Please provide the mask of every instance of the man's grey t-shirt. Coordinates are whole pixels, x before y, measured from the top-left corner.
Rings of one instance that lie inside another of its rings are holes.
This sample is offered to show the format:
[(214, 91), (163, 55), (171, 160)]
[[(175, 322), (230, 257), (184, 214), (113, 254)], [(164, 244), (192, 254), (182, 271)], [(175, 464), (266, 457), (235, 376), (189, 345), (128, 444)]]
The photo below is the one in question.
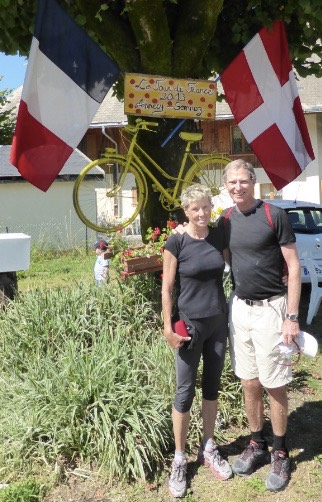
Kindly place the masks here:
[(235, 208), (226, 220), (223, 213), (219, 222), (219, 228), (224, 231), (226, 239), (226, 246), (231, 250), (231, 267), (233, 276), (235, 293), (241, 298), (245, 298), (261, 300), (286, 292), (282, 281), (284, 261), (280, 246), (296, 242), (295, 236), (287, 215), (284, 210), (273, 205), (269, 207), (272, 220), (273, 229), (268, 220), (263, 202), (258, 200), (258, 205), (249, 212), (240, 212)]

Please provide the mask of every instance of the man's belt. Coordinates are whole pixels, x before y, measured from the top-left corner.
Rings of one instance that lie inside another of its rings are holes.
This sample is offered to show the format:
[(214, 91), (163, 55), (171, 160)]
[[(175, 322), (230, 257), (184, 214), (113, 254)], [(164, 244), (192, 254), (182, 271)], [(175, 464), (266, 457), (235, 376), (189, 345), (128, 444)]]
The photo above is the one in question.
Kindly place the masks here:
[(284, 296), (285, 296), (284, 292), (283, 294), (279, 294), (263, 300), (256, 300), (241, 298), (239, 297), (237, 298), (243, 301), (249, 306), (264, 306), (268, 303), (272, 301), (276, 300)]

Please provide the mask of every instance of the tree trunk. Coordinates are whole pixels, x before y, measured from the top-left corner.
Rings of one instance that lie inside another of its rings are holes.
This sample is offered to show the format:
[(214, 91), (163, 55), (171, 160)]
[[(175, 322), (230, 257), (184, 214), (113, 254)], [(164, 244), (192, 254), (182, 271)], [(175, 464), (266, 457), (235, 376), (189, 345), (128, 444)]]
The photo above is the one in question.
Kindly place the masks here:
[[(186, 144), (179, 136), (180, 130), (191, 131), (196, 130), (196, 123), (192, 120), (186, 120), (182, 128), (179, 129), (163, 148), (161, 145), (167, 139), (169, 135), (181, 121), (177, 119), (158, 119), (159, 125), (156, 134), (149, 132), (141, 131), (138, 140), (139, 143), (160, 166), (170, 175), (177, 178)], [(179, 222), (185, 221), (185, 216), (181, 208), (174, 209), (168, 207), (169, 210), (165, 209), (160, 202), (163, 198), (159, 191), (154, 191), (151, 180), (147, 178), (148, 188), (148, 200), (146, 206), (141, 212), (141, 230), (143, 239), (146, 234), (147, 228), (151, 226), (154, 227), (164, 228), (168, 219), (173, 219)], [(154, 166), (149, 166), (149, 169), (163, 186), (170, 190), (175, 185), (176, 181), (169, 180), (163, 176)], [(187, 160), (186, 169), (190, 167)], [(146, 120), (156, 120), (147, 118)], [(148, 162), (144, 159), (144, 163)]]

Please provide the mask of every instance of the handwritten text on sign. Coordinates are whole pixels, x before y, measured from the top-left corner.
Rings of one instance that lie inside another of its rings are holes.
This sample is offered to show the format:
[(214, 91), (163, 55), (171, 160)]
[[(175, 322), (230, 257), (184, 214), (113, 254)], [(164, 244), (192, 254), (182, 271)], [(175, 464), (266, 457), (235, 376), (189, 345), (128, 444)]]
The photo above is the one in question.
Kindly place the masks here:
[(216, 98), (216, 85), (213, 81), (203, 80), (189, 80), (177, 79), (159, 76), (151, 76), (139, 74), (125, 74), (125, 114), (134, 115), (141, 115), (159, 117), (186, 118), (196, 118), (202, 120), (206, 119), (211, 120), (215, 120)]

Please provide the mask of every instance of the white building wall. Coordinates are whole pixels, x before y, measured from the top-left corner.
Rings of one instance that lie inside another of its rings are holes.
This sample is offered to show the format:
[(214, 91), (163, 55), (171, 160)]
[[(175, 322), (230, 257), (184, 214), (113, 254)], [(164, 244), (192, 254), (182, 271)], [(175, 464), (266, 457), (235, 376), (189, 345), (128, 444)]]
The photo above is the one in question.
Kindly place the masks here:
[(88, 230), (78, 217), (73, 206), (72, 194), (74, 182), (54, 182), (46, 194), (28, 183), (0, 183), (0, 233), (6, 233), (22, 232), (31, 236), (31, 243), (46, 247), (69, 248), (93, 243), (96, 237), (92, 231)]

